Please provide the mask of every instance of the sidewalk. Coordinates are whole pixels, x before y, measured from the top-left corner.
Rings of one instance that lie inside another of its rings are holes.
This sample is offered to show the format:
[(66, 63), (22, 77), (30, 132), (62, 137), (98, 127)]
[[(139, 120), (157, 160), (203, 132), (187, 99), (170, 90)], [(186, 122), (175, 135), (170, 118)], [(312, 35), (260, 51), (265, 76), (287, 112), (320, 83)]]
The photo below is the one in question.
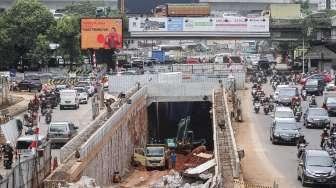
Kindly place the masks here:
[[(29, 101), (33, 99), (34, 97), (34, 93), (21, 92), (17, 92), (13, 93), (12, 91), (11, 95), (12, 99), (18, 100), (16, 99), (18, 99), (21, 101), (5, 108), (6, 109), (8, 110), (9, 115), (13, 117), (14, 116), (18, 115), (27, 110), (28, 105)], [(19, 99), (20, 97), (22, 99)]]

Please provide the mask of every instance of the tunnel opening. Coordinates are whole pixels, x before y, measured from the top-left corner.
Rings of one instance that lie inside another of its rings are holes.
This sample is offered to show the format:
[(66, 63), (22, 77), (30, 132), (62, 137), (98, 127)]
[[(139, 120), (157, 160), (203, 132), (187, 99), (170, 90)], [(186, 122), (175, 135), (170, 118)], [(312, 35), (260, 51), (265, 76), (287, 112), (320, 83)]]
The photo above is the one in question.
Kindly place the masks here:
[[(198, 101), (196, 102), (155, 102), (151, 104), (148, 108), (148, 118), (149, 142), (155, 140), (156, 143), (165, 143), (165, 140), (171, 138), (176, 138), (181, 136), (183, 131), (188, 130), (187, 132), (193, 134), (193, 140), (197, 142), (198, 141), (205, 140), (205, 145), (208, 150), (213, 150), (213, 139), (212, 120), (210, 114), (212, 103), (208, 101)], [(183, 126), (182, 128), (180, 123), (188, 123), (187, 128)], [(186, 120), (189, 116), (191, 121), (180, 121), (182, 119)]]

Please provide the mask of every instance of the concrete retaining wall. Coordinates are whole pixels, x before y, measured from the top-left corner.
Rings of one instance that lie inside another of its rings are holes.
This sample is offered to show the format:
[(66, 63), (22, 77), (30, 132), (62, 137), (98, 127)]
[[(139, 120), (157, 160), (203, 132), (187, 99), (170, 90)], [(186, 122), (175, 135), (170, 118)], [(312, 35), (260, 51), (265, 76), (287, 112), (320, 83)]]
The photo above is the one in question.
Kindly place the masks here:
[(98, 130), (96, 132), (80, 149), (81, 156), (81, 160), (85, 161), (89, 161), (84, 169), (82, 174), (93, 178), (100, 184), (104, 185), (112, 183), (112, 176), (115, 171), (119, 171), (120, 175), (125, 175), (127, 173), (130, 166), (134, 148), (144, 146), (147, 142), (148, 138), (147, 137), (148, 133), (147, 126), (148, 122), (146, 97), (146, 88), (143, 88), (130, 98), (132, 104), (125, 104)]

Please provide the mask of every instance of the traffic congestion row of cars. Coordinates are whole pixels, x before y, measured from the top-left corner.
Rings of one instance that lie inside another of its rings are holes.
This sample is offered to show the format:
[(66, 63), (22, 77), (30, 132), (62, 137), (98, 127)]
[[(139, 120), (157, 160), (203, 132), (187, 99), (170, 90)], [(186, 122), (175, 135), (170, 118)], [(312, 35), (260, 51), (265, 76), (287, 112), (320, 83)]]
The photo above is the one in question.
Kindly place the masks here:
[[(296, 80), (284, 79), (281, 78), (279, 82), (275, 84), (273, 95), (275, 99), (271, 101), (275, 107), (271, 115), (273, 119), (269, 131), (269, 138), (272, 144), (287, 144), (296, 145), (298, 149), (297, 158), (298, 156), (297, 177), (298, 179), (304, 187), (311, 184), (315, 185), (320, 184), (325, 184), (333, 186), (336, 186), (336, 167), (335, 165), (336, 159), (334, 154), (330, 153), (329, 149), (325, 147), (325, 143), (321, 139), (321, 149), (307, 149), (308, 142), (304, 138), (303, 128), (325, 129), (330, 129), (333, 125), (330, 118), (336, 111), (336, 92), (334, 87), (329, 85), (332, 80), (329, 74), (319, 73), (321, 74), (314, 74), (303, 77), (296, 82), (302, 85), (301, 86), (295, 85)], [(322, 104), (318, 104), (315, 100), (315, 104), (311, 102), (315, 95), (320, 95), (323, 97)], [(303, 102), (307, 99), (304, 93), (310, 95), (309, 102)], [(302, 128), (297, 122), (303, 121)], [(301, 111), (302, 117), (297, 112), (299, 108)], [(270, 108), (267, 104), (265, 107)], [(295, 105), (300, 103), (300, 106)], [(302, 104), (307, 103), (306, 106)]]

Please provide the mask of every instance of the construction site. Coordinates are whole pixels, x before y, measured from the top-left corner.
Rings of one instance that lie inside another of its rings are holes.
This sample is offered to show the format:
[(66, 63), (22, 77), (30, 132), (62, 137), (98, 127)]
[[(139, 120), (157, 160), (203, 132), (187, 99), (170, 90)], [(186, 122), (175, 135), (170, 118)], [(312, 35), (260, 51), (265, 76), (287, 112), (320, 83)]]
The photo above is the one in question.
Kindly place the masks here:
[[(67, 187), (73, 185), (91, 184), (92, 187), (98, 186), (109, 187), (164, 187), (168, 186), (183, 187), (194, 186), (217, 187), (234, 187), (234, 179), (240, 179), (240, 161), (234, 136), (231, 120), (239, 114), (231, 110), (236, 101), (235, 90), (244, 88), (245, 74), (244, 68), (235, 65), (229, 68), (225, 66), (211, 64), (213, 65), (178, 65), (181, 67), (174, 67), (174, 72), (167, 71), (153, 74), (117, 76), (110, 76), (109, 83), (109, 95), (125, 94), (113, 103), (110, 110), (105, 110), (84, 130), (79, 133), (76, 137), (61, 148), (61, 162), (58, 168), (49, 175), (44, 181), (44, 187)], [(176, 153), (176, 162), (172, 167), (172, 156)]]

